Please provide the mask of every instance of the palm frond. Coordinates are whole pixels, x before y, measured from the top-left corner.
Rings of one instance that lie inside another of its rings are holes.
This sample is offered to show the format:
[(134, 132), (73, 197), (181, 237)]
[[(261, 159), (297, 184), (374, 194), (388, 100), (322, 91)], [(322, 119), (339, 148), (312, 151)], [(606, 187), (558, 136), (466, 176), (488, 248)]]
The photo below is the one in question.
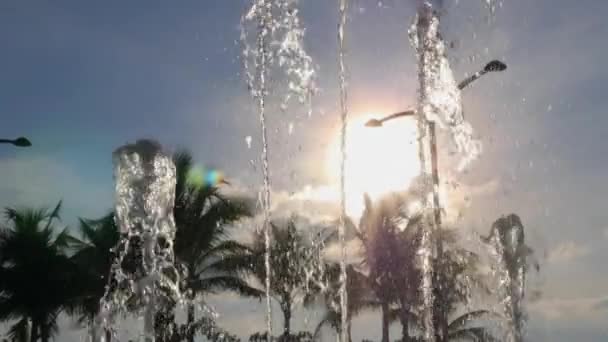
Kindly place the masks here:
[(178, 201), (182, 199), (186, 194), (187, 180), (188, 174), (192, 168), (193, 163), (193, 159), (191, 153), (186, 150), (176, 152), (173, 156), (173, 161), (175, 165), (176, 169), (176, 200)]
[(489, 316), (497, 316), (497, 314), (487, 310), (477, 310), (475, 311), (468, 312), (456, 318), (449, 324), (448, 329), (451, 330), (456, 330), (464, 328), (468, 323), (475, 320), (482, 319)]
[(60, 219), (60, 213), (59, 215), (62, 205), (62, 200), (60, 200), (55, 207), (52, 212), (48, 215), (47, 219), (47, 223), (44, 229), (47, 230), (51, 227), (51, 226), (53, 219)]
[(190, 287), (193, 291), (201, 293), (215, 293), (225, 291), (232, 291), (244, 296), (258, 298), (264, 295), (264, 291), (254, 288), (245, 281), (235, 276), (223, 275), (221, 276), (214, 276), (196, 280), (190, 284)]
[[(222, 270), (226, 270), (227, 266), (232, 265), (228, 262), (223, 261), (232, 256), (236, 256), (251, 253), (251, 249), (248, 247), (242, 244), (232, 240), (227, 240), (221, 242), (205, 251), (203, 251), (195, 260), (196, 265), (201, 265), (203, 271), (217, 268)], [(230, 260), (233, 262), (236, 260)]]
[(335, 311), (327, 311), (320, 320), (317, 324), (313, 333), (313, 341), (319, 340), (321, 331), (325, 326), (329, 326), (335, 329), (338, 329), (340, 325), (340, 318)]
[(462, 329), (455, 331), (449, 333), (449, 340), (461, 341), (484, 342), (499, 342), (500, 340), (493, 335), (490, 331), (485, 328), (477, 327), (468, 328)]
[(17, 322), (10, 327), (6, 335), (13, 341), (28, 341), (29, 333), (29, 329), (30, 329), (27, 318), (22, 318)]

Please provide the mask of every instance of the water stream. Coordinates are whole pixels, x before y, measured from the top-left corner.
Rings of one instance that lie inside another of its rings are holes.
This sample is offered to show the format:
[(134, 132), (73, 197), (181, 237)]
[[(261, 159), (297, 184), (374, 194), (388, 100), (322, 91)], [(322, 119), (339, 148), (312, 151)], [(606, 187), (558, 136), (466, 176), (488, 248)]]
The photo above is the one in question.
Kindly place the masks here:
[[(156, 315), (160, 308), (169, 307), (182, 300), (179, 283), (182, 276), (176, 267), (173, 251), (173, 245), (176, 229), (173, 214), (175, 193), (176, 171), (171, 157), (163, 153), (160, 145), (151, 141), (141, 140), (133, 144), (124, 146), (116, 150), (113, 155), (115, 180), (116, 184), (115, 199), (116, 220), (121, 234), (121, 239), (116, 251), (118, 255), (113, 265), (105, 295), (101, 302), (101, 311), (99, 316), (100, 330), (111, 331), (114, 318), (129, 308), (135, 307), (140, 316), (143, 316), (143, 337), (146, 342), (155, 342), (154, 324)], [(102, 334), (98, 332), (95, 337), (100, 341), (106, 341), (109, 334)]]
[(507, 331), (505, 339), (508, 342), (522, 342), (525, 334), (525, 313), (523, 304), (526, 280), (526, 271), (530, 254), (529, 248), (525, 245), (524, 228), (519, 218), (515, 214), (500, 218), (495, 222), (491, 229), (490, 235), (487, 239), (495, 262), (492, 266), (493, 277), (499, 281), (498, 288), (499, 299), (503, 308), (504, 315), (507, 320)]
[(340, 139), (340, 206), (339, 229), (339, 238), (341, 251), (340, 270), (341, 268), (340, 284), (340, 308), (341, 318), (340, 341), (345, 342), (349, 341), (347, 325), (348, 309), (348, 300), (346, 286), (347, 282), (346, 263), (347, 254), (345, 237), (346, 211), (346, 191), (345, 186), (346, 148), (348, 117), (347, 92), (345, 58), (345, 46), (344, 33), (346, 22), (347, 0), (339, 0), (339, 15), (340, 15), (338, 27), (339, 61), (340, 103), (340, 116), (341, 120)]
[(276, 68), (282, 71), (287, 84), (286, 91), (282, 96), (280, 107), (283, 111), (287, 110), (291, 98), (295, 96), (300, 103), (307, 103), (311, 115), (311, 97), (316, 92), (315, 73), (311, 58), (303, 47), (304, 30), (300, 25), (298, 0), (253, 0), (251, 6), (241, 20), (241, 40), (244, 46), (243, 59), (248, 85), (251, 95), (256, 101), (261, 131), (262, 150), (261, 155), (263, 179), (262, 204), (264, 216), (263, 225), (265, 244), (265, 264), (266, 276), (265, 283), (267, 312), (266, 317), (267, 340), (272, 340), (272, 307), (270, 289), (272, 272), (270, 263), (271, 243), (270, 215), (271, 199), (271, 186), (269, 168), (268, 138), (267, 127), (267, 102), (272, 92), (267, 83), (269, 72)]

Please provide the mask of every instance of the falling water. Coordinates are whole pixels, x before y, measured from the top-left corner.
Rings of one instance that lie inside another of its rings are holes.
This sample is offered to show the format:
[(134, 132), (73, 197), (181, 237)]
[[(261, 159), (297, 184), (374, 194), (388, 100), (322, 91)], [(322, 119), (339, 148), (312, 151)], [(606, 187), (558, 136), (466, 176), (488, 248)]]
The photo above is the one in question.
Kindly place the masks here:
[[(294, 94), (301, 104), (305, 102), (310, 105), (312, 95), (316, 92), (315, 73), (311, 58), (303, 47), (304, 30), (300, 25), (298, 5), (298, 0), (253, 0), (251, 6), (241, 20), (241, 40), (244, 46), (243, 59), (248, 86), (252, 97), (256, 100), (261, 130), (263, 185), (262, 203), (264, 215), (265, 263), (266, 277), (265, 281), (267, 314), (266, 319), (268, 340), (272, 339), (272, 314), (270, 290), (271, 279), (270, 254), (270, 194), (271, 188), (269, 172), (268, 141), (266, 122), (267, 99), (271, 92), (267, 83), (268, 74), (273, 66), (283, 70), (287, 83), (287, 91), (283, 96), (280, 107), (285, 111), (290, 100)], [(254, 44), (251, 40), (247, 24), (251, 24), (255, 27)], [(309, 116), (311, 111), (309, 106)]]
[[(471, 126), (463, 118), (460, 94), (447, 58), (445, 45), (439, 32), (439, 9), (444, 1), (419, 1), (417, 17), (410, 30), (410, 40), (417, 53), (418, 65), (419, 92), (417, 114), (419, 155), (425, 190), (423, 190), (425, 207), (431, 209), (439, 204), (432, 202), (432, 194), (437, 192), (436, 185), (432, 183), (431, 141), (432, 135), (431, 126), (436, 124), (441, 128), (447, 127), (458, 149), (464, 156), (459, 166), (460, 170), (481, 153), (481, 144), (473, 138)], [(430, 216), (430, 209), (427, 219), (427, 229), (422, 232), (419, 255), (423, 279), (422, 289), (423, 293), (422, 316), (425, 340), (432, 342), (435, 338), (435, 328), (441, 335), (447, 333), (443, 326), (435, 327), (433, 323), (433, 278), (432, 262), (434, 246), (430, 229), (438, 229), (440, 223), (438, 219)], [(439, 252), (441, 246), (437, 246)]]
[[(127, 301), (135, 302), (144, 319), (144, 341), (155, 341), (154, 328), (154, 319), (158, 309), (171, 302), (179, 302), (182, 296), (179, 289), (180, 273), (174, 263), (173, 244), (176, 229), (173, 214), (175, 192), (176, 170), (171, 158), (163, 153), (159, 144), (146, 140), (140, 140), (134, 144), (121, 147), (114, 152), (113, 157), (116, 186), (115, 199), (116, 220), (122, 236), (117, 250), (118, 255), (111, 269), (110, 280), (106, 288), (106, 292), (101, 302), (100, 324), (108, 332), (114, 316), (126, 309)], [(126, 272), (122, 266), (126, 257), (130, 257), (136, 263), (133, 272)], [(105, 337), (98, 336), (99, 341), (105, 341)]]
[(499, 291), (505, 316), (507, 317), (508, 323), (507, 336), (505, 340), (509, 342), (522, 342), (524, 334), (525, 313), (523, 306), (523, 302), (525, 290), (525, 279), (527, 264), (526, 256), (530, 253), (524, 242), (524, 229), (519, 218), (514, 215), (509, 215), (501, 218), (494, 223), (490, 235), (487, 239), (490, 245), (495, 262), (493, 266), (493, 271), (495, 278), (499, 280)]
[(339, 70), (341, 119), (340, 162), (340, 210), (339, 237), (341, 248), (341, 254), (340, 267), (341, 271), (340, 282), (341, 282), (340, 289), (341, 322), (340, 337), (341, 342), (348, 342), (347, 332), (348, 302), (346, 287), (347, 282), (346, 267), (346, 245), (345, 238), (346, 204), (345, 173), (346, 147), (348, 113), (347, 100), (346, 78), (345, 57), (344, 32), (346, 22), (347, 0), (339, 0), (339, 13), (340, 17), (338, 27), (339, 55)]
[(265, 247), (265, 272), (266, 276), (265, 283), (267, 314), (266, 321), (268, 342), (272, 337), (272, 312), (270, 288), (271, 284), (270, 253), (271, 253), (270, 238), (269, 212), (270, 204), (270, 178), (269, 173), (268, 150), (267, 134), (265, 114), (266, 78), (268, 58), (268, 44), (269, 26), (272, 21), (271, 3), (265, 1), (259, 9), (259, 25), (260, 29), (257, 41), (258, 63), (257, 67), (259, 92), (254, 95), (257, 99), (262, 141), (263, 188), (263, 202), (264, 220), (263, 224)]

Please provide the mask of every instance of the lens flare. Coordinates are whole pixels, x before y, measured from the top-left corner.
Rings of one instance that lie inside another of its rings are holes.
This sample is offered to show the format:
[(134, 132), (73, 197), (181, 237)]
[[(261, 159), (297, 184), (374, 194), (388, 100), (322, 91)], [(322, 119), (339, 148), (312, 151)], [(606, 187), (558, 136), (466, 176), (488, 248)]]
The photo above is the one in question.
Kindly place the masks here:
[(223, 172), (219, 170), (210, 168), (206, 168), (201, 165), (196, 165), (189, 170), (187, 177), (187, 182), (188, 184), (197, 188), (204, 187), (218, 186), (220, 184), (227, 183), (224, 176)]

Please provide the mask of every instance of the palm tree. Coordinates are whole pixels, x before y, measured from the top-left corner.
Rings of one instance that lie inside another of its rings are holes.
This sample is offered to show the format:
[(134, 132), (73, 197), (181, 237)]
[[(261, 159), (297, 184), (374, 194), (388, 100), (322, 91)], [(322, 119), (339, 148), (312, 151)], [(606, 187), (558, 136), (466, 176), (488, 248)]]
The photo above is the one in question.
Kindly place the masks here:
[[(491, 333), (489, 329), (472, 324), (470, 323), (482, 319), (494, 318), (499, 315), (487, 310), (474, 310), (476, 311), (471, 311), (454, 318), (449, 322), (447, 330), (448, 331), (447, 338), (437, 340), (450, 341), (456, 341), (460, 342), (464, 341), (477, 342), (498, 342), (499, 340)], [(412, 319), (410, 323), (414, 326), (420, 329), (422, 328), (417, 322), (418, 317), (413, 314)], [(407, 337), (406, 341), (417, 342), (421, 342), (424, 340), (420, 337)], [(397, 318), (398, 312), (395, 311), (392, 315)]]
[[(282, 311), (284, 324), (282, 338), (289, 338), (291, 334), (291, 320), (294, 307), (298, 300), (307, 301), (320, 291), (319, 284), (323, 283), (324, 270), (320, 258), (320, 251), (325, 241), (331, 237), (322, 237), (323, 234), (317, 234), (323, 239), (319, 241), (307, 241), (305, 237), (296, 227), (297, 216), (293, 216), (283, 225), (276, 222), (271, 222), (271, 238), (270, 263), (272, 267), (272, 273), (270, 279), (270, 295), (279, 305)], [(254, 276), (263, 284), (267, 276), (265, 265), (265, 250), (264, 235), (262, 231), (257, 231), (254, 235), (252, 260)]]
[[(191, 301), (187, 309), (187, 323), (190, 327), (196, 322), (194, 301), (202, 296), (228, 290), (247, 296), (260, 297), (262, 292), (249, 286), (242, 276), (250, 267), (241, 256), (249, 253), (249, 247), (230, 239), (229, 230), (230, 225), (244, 218), (252, 215), (251, 200), (247, 198), (225, 197), (216, 186), (208, 185), (201, 186), (188, 182), (188, 176), (193, 168), (192, 156), (185, 151), (174, 154), (177, 175), (174, 214), (177, 229), (174, 246), (175, 257), (178, 263), (186, 269), (185, 290)], [(194, 329), (187, 329), (187, 341), (193, 342), (195, 333)]]
[(433, 266), (433, 292), (434, 296), (433, 309), (433, 318), (435, 327), (444, 324), (447, 330), (447, 336), (436, 335), (437, 342), (453, 340), (494, 341), (493, 337), (489, 330), (479, 327), (469, 326), (468, 323), (479, 319), (492, 317), (496, 315), (486, 310), (477, 310), (465, 313), (455, 318), (450, 323), (450, 319), (460, 306), (470, 301), (473, 289), (489, 293), (489, 289), (484, 283), (481, 276), (478, 272), (479, 266), (479, 259), (478, 255), (458, 245), (458, 236), (456, 230), (451, 230), (447, 228), (441, 228), (432, 232), (432, 238), (436, 243), (441, 241), (444, 249), (441, 261), (436, 255), (432, 260)]
[[(94, 321), (100, 309), (100, 301), (104, 294), (108, 281), (109, 274), (114, 258), (114, 254), (112, 251), (117, 245), (120, 238), (119, 232), (115, 222), (113, 211), (101, 218), (96, 220), (80, 219), (79, 229), (81, 237), (73, 243), (73, 247), (76, 251), (72, 259), (78, 267), (81, 278), (80, 282), (82, 285), (78, 305), (72, 313), (78, 313), (80, 316), (80, 323), (86, 322), (93, 328)], [(110, 341), (111, 337), (111, 331), (106, 330), (106, 341)]]
[(418, 299), (417, 292), (420, 275), (415, 263), (416, 243), (412, 227), (418, 223), (419, 217), (404, 218), (402, 212), (405, 202), (404, 196), (396, 194), (387, 196), (374, 205), (367, 194), (364, 196), (365, 210), (360, 220), (359, 229), (357, 236), (362, 245), (363, 265), (367, 270), (366, 279), (377, 300), (381, 310), (382, 318), (382, 342), (388, 342), (391, 317), (391, 305), (397, 302), (403, 309), (398, 316), (403, 326), (403, 337), (407, 338), (410, 307), (415, 305)]
[(460, 341), (483, 342), (497, 342), (499, 341), (487, 328), (469, 325), (472, 322), (481, 319), (493, 318), (497, 315), (487, 310), (475, 310), (461, 315), (451, 321), (448, 326), (448, 336), (446, 341)]
[(22, 209), (6, 208), (5, 215), (9, 225), (0, 229), (0, 321), (18, 320), (10, 329), (10, 334), (14, 340), (25, 335), (29, 326), (30, 341), (38, 341), (47, 342), (57, 331), (57, 318), (60, 313), (74, 304), (75, 289), (72, 285), (76, 283), (76, 272), (65, 252), (72, 238), (65, 228), (57, 234), (51, 222), (59, 217), (60, 201), (52, 212), (42, 209)]
[[(417, 326), (419, 312), (414, 309), (422, 303), (421, 292), (421, 274), (415, 262), (423, 226), (422, 213), (407, 213), (408, 197), (402, 194), (393, 194), (383, 198), (375, 205), (365, 195), (365, 210), (361, 219), (358, 237), (362, 242), (363, 248), (364, 264), (368, 269), (367, 279), (379, 302), (382, 312), (382, 340), (388, 342), (388, 329), (391, 321), (399, 320), (402, 327), (402, 341), (413, 341), (409, 331), (410, 326)], [(478, 256), (457, 245), (457, 236), (454, 230), (441, 229), (432, 231), (432, 241), (442, 241), (445, 249), (441, 261), (436, 256), (433, 260), (433, 291), (435, 300), (433, 304), (434, 322), (436, 326), (445, 320), (448, 333), (446, 337), (436, 336), (437, 341), (464, 339), (468, 337), (478, 338), (482, 341), (491, 341), (492, 336), (486, 329), (467, 325), (470, 321), (491, 315), (488, 311), (480, 310), (470, 312), (456, 318), (449, 324), (449, 315), (455, 313), (459, 306), (469, 300), (472, 287), (485, 288), (476, 273), (478, 266)]]
[[(455, 230), (442, 228), (432, 231), (432, 240), (436, 242), (441, 240), (444, 247), (443, 255), (440, 261), (436, 255), (432, 260), (433, 268), (433, 320), (435, 327), (445, 321), (446, 325), (447, 336), (442, 336), (437, 330), (435, 338), (437, 342), (458, 341), (478, 341), (487, 342), (498, 341), (488, 329), (470, 324), (481, 319), (496, 318), (496, 314), (487, 310), (477, 310), (466, 312), (456, 317), (452, 317), (456, 311), (469, 301), (473, 290), (478, 290), (489, 293), (488, 289), (477, 272), (479, 264), (479, 259), (477, 255), (459, 246), (457, 242), (457, 235)], [(410, 317), (408, 322), (402, 321), (403, 335), (403, 341), (416, 341), (406, 333), (409, 324), (421, 330), (419, 313), (411, 309), (411, 305), (405, 308), (402, 301), (391, 315), (393, 320), (403, 316)], [(419, 236), (423, 227), (416, 221), (409, 220), (416, 223), (409, 226), (412, 232)], [(420, 280), (418, 277), (417, 282), (415, 286), (420, 286)], [(420, 303), (422, 299), (418, 298), (415, 302)], [(416, 293), (417, 297), (421, 295), (420, 291)]]
[[(377, 307), (378, 304), (369, 288), (369, 279), (361, 271), (356, 269), (354, 265), (348, 265), (346, 270), (347, 276), (347, 281), (346, 290), (348, 295), (347, 308), (347, 333), (348, 341), (351, 342), (351, 321), (356, 316), (364, 309)], [(324, 292), (323, 297), (326, 311), (317, 325), (312, 337), (317, 341), (320, 337), (321, 329), (326, 326), (333, 328), (339, 337), (342, 330), (340, 298), (339, 292), (341, 287), (340, 276), (340, 264), (329, 264), (326, 270), (330, 284), (328, 290)]]
[[(168, 303), (156, 316), (157, 341), (166, 341), (185, 340), (192, 342), (197, 331), (201, 331), (211, 326), (205, 318), (196, 319), (195, 302), (203, 296), (221, 291), (230, 290), (249, 296), (260, 296), (261, 292), (249, 286), (243, 278), (244, 273), (249, 267), (241, 257), (250, 250), (245, 246), (230, 239), (228, 226), (233, 223), (252, 214), (250, 199), (224, 196), (214, 185), (200, 185), (189, 182), (187, 177), (194, 167), (191, 155), (185, 151), (174, 154), (173, 160), (176, 166), (176, 192), (174, 210), (176, 229), (174, 248), (176, 262), (184, 271), (184, 275), (182, 293), (187, 294), (189, 301), (187, 308), (187, 323), (179, 327), (175, 322), (173, 310), (177, 303)], [(98, 310), (98, 304), (107, 283), (105, 277), (109, 272), (113, 256), (110, 249), (116, 245), (119, 235), (112, 212), (98, 220), (81, 220), (82, 243), (78, 244), (79, 249), (74, 257), (83, 265), (90, 265), (91, 284), (86, 296), (82, 297), (81, 308), (87, 319)], [(133, 265), (122, 265), (130, 269)]]

